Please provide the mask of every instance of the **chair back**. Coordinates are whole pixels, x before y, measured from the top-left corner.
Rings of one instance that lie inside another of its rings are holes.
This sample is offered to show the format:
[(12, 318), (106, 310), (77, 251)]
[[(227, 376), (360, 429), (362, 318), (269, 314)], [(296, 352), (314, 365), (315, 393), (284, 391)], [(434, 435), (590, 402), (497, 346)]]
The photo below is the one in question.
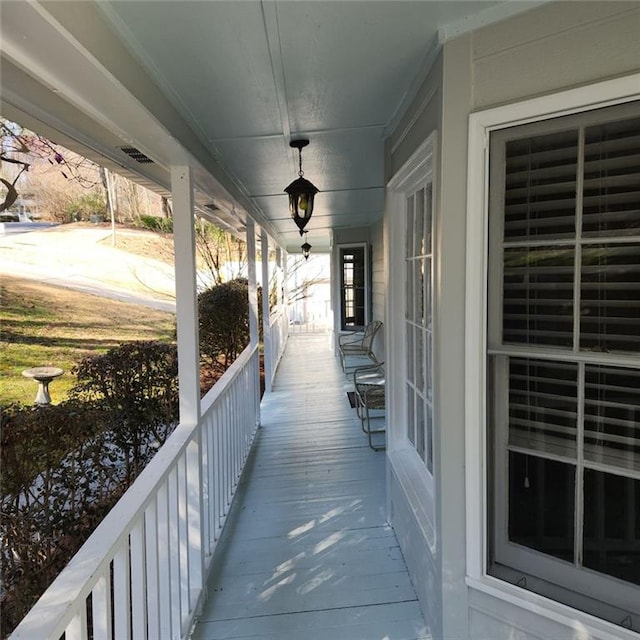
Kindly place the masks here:
[(383, 322), (376, 320), (369, 323), (366, 328), (362, 342), (362, 346), (371, 352), (372, 350), (372, 345), (376, 334), (381, 327)]

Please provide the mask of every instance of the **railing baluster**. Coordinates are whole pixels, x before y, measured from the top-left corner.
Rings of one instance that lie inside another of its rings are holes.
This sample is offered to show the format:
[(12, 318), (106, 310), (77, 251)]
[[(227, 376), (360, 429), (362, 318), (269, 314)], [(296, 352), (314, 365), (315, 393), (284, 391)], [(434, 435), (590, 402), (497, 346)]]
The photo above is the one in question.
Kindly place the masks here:
[(203, 576), (204, 571), (203, 562), (202, 513), (201, 486), (202, 482), (201, 459), (201, 445), (200, 438), (196, 437), (188, 444), (186, 452), (186, 466), (188, 523), (188, 538), (190, 611), (195, 608), (200, 591), (204, 587)]
[(107, 567), (104, 573), (98, 580), (92, 592), (92, 618), (93, 640), (112, 640), (111, 595), (111, 590), (110, 567)]
[(178, 485), (178, 470), (174, 468), (167, 479), (168, 491), (168, 512), (170, 567), (171, 612), (172, 638), (181, 638), (182, 620), (181, 589), (180, 548), (179, 528)]
[(86, 601), (84, 598), (80, 604), (79, 611), (74, 616), (65, 631), (65, 640), (88, 640), (88, 633)]
[(209, 553), (212, 554), (214, 550), (217, 538), (216, 521), (216, 511), (217, 507), (216, 502), (215, 473), (215, 436), (213, 426), (213, 417), (210, 413), (207, 417), (206, 427), (207, 431), (207, 472), (208, 494), (207, 512), (206, 513), (209, 524), (209, 536), (208, 540), (209, 546)]
[(223, 509), (224, 499), (223, 466), (224, 466), (223, 447), (221, 409), (220, 402), (215, 408), (215, 415), (216, 451), (216, 486), (217, 506), (216, 510), (218, 521), (218, 527), (218, 532), (222, 526)]
[(171, 579), (170, 554), (169, 525), (168, 492), (168, 479), (158, 488), (157, 505), (157, 533), (158, 555), (158, 568), (159, 624), (160, 638), (165, 639), (171, 638), (171, 616), (172, 612), (170, 583)]
[(145, 512), (145, 537), (146, 565), (146, 586), (147, 608), (147, 631), (149, 639), (159, 638), (159, 588), (157, 514), (155, 499), (147, 508)]
[(177, 488), (178, 506), (179, 558), (181, 598), (181, 625), (185, 623), (189, 616), (190, 611), (189, 576), (187, 507), (187, 496), (185, 458), (183, 453), (178, 461), (178, 484)]
[[(239, 460), (240, 445), (239, 432), (239, 412), (236, 410), (232, 410), (233, 434), (233, 458), (234, 462), (233, 467), (233, 483), (234, 491), (237, 486), (239, 478), (239, 467), (240, 469)], [(231, 402), (232, 408), (236, 408), (240, 405), (237, 401), (238, 395), (237, 390), (237, 386), (235, 386), (230, 390)]]
[(202, 489), (203, 511), (202, 515), (203, 537), (203, 544), (204, 554), (207, 559), (212, 552), (211, 541), (213, 537), (211, 530), (210, 515), (211, 490), (210, 479), (210, 443), (209, 420), (208, 415), (203, 421), (201, 432), (202, 464)]
[(131, 601), (129, 547), (129, 542), (127, 537), (124, 543), (119, 547), (114, 557), (113, 564), (113, 590), (114, 612), (114, 640), (131, 640)]
[(146, 610), (146, 598), (145, 575), (144, 521), (142, 516), (134, 525), (130, 536), (131, 554), (130, 558), (131, 576), (131, 601), (132, 623), (132, 635), (135, 640), (143, 640), (147, 638)]
[(231, 453), (230, 438), (229, 415), (229, 407), (228, 394), (225, 392), (223, 403), (223, 423), (224, 443), (225, 463), (223, 471), (224, 487), (224, 515), (226, 516), (228, 511), (228, 507), (230, 500), (231, 489), (230, 485), (231, 467)]

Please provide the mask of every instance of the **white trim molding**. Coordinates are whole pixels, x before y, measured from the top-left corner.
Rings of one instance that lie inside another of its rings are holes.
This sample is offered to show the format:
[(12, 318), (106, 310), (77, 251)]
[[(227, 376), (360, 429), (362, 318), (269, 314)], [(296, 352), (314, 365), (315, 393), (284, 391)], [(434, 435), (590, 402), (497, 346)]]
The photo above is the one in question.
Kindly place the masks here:
[(514, 586), (487, 576), (486, 386), (487, 292), (488, 212), (488, 140), (490, 131), (629, 102), (640, 99), (640, 72), (630, 75), (473, 113), (469, 117), (468, 155), (465, 326), (465, 397), (466, 539), (467, 583), (470, 588), (489, 594), (495, 598), (526, 609), (557, 623), (573, 628), (578, 624), (584, 629), (584, 638), (639, 638), (638, 634)]
[[(389, 293), (387, 299), (385, 343), (387, 347), (387, 362), (388, 378), (395, 386), (387, 389), (388, 424), (387, 449), (389, 462), (403, 491), (432, 554), (436, 554), (437, 544), (436, 507), (436, 487), (437, 481), (408, 439), (405, 379), (406, 374), (405, 311), (405, 221), (406, 196), (428, 180), (435, 185), (435, 164), (437, 136), (434, 131), (420, 146), (387, 185), (386, 219), (388, 236), (388, 264), (395, 267), (389, 274)], [(433, 421), (433, 446), (436, 447), (437, 411), (435, 407)], [(434, 312), (433, 331), (436, 337), (438, 329)], [(433, 216), (437, 219), (438, 213), (434, 207)], [(437, 451), (437, 447), (434, 451), (434, 470)], [(434, 389), (433, 398), (438, 397)]]

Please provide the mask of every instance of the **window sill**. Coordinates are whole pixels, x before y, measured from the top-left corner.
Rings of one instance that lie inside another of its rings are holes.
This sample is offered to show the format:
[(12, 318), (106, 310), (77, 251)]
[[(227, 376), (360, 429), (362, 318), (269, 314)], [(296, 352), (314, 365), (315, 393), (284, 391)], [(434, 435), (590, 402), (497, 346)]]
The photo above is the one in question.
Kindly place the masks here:
[[(469, 588), (490, 596), (500, 601), (519, 608), (573, 631), (573, 637), (580, 640), (640, 640), (640, 633), (600, 619), (586, 613), (554, 601), (537, 594), (512, 585), (499, 579), (488, 576), (479, 578), (467, 576), (466, 583)], [(535, 635), (540, 633), (539, 626), (525, 630)], [(486, 614), (496, 617), (496, 611), (485, 610)]]

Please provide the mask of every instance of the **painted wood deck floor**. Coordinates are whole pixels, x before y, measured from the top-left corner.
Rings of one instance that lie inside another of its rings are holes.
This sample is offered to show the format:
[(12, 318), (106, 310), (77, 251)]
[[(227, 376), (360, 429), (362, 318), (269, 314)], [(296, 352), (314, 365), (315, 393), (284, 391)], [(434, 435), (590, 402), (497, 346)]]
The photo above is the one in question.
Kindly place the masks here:
[(350, 386), (330, 348), (328, 334), (291, 335), (279, 367), (273, 391), (264, 397), (257, 441), (218, 549), (208, 588), (209, 597), (193, 635), (194, 640), (253, 639), (270, 640), (416, 640), (429, 638), (395, 535), (385, 520), (385, 453), (371, 450), (345, 394)]

